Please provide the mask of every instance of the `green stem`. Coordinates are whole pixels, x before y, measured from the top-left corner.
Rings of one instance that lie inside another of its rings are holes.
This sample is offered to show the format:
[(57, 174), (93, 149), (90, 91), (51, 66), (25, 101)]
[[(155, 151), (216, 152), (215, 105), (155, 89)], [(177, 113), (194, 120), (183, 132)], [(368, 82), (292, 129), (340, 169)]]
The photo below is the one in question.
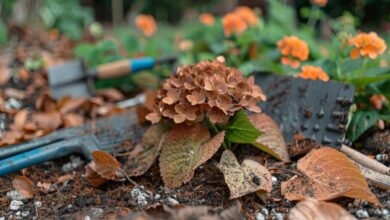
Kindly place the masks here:
[[(309, 26), (314, 30), (315, 29), (315, 25), (317, 21), (317, 19), (318, 18), (314, 17), (314, 14), (318, 13), (317, 12), (317, 10), (319, 10), (318, 6), (313, 4), (311, 8), (310, 13), (307, 24)], [(312, 13), (315, 12), (317, 13)]]
[[(216, 134), (220, 133), (219, 132), (219, 130), (216, 125), (211, 122), (208, 118), (206, 118), (207, 122), (215, 133)], [(222, 144), (225, 150), (228, 149), (230, 149), (226, 143), (225, 140), (224, 140)]]
[(364, 76), (367, 63), (367, 59), (363, 58), (361, 59), (363, 59), (361, 71), (359, 73), (359, 77), (363, 77)]

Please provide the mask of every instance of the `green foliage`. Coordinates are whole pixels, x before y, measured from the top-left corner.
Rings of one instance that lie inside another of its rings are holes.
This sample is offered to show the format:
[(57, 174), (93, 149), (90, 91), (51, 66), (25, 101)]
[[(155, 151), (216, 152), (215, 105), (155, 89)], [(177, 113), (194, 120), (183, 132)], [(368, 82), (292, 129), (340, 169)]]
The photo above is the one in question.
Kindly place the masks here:
[(348, 128), (348, 137), (353, 141), (360, 137), (363, 133), (376, 124), (377, 120), (380, 119), (380, 114), (376, 111), (359, 111), (355, 113), (354, 114)]
[(0, 20), (0, 45), (5, 45), (7, 43), (8, 39), (8, 33), (7, 28), (4, 22)]
[(250, 144), (256, 141), (256, 140), (261, 134), (261, 133), (251, 122), (248, 117), (246, 112), (242, 109), (236, 112), (236, 113), (229, 123), (229, 124), (226, 131), (226, 140), (234, 143), (247, 144), (245, 143)]
[(50, 29), (57, 29), (61, 32), (64, 33), (74, 40), (77, 40), (81, 38), (84, 28), (88, 25), (93, 22), (93, 13), (90, 8), (82, 7), (79, 2), (79, 0), (68, 0), (64, 1), (60, 0), (45, 0), (43, 5), (39, 12), (42, 19), (46, 27)]

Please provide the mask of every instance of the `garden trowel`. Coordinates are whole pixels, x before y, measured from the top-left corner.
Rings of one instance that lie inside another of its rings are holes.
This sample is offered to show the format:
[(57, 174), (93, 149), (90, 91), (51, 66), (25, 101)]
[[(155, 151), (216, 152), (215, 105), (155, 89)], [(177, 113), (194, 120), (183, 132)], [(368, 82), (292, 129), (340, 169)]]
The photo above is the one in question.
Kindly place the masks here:
[(94, 95), (95, 91), (93, 80), (96, 79), (104, 79), (120, 77), (143, 70), (150, 69), (159, 64), (166, 63), (174, 63), (177, 57), (167, 57), (159, 59), (155, 59), (150, 57), (144, 57), (146, 58), (127, 59), (101, 65), (92, 69), (86, 69), (83, 60), (75, 60), (67, 62), (67, 63), (52, 67), (48, 69), (48, 79), (53, 98), (59, 99), (66, 96), (79, 97)]

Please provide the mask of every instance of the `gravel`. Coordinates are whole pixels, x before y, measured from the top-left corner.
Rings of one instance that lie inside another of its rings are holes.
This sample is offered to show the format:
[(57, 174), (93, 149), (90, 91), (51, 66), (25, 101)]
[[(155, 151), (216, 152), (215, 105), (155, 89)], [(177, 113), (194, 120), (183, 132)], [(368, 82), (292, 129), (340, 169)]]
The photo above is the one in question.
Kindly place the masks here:
[(255, 217), (256, 220), (266, 220), (266, 216), (262, 213), (257, 213)]
[(76, 156), (71, 155), (73, 156), (70, 157), (70, 161), (67, 163), (66, 163), (62, 166), (62, 170), (67, 173), (70, 172), (74, 171), (75, 169), (84, 164), (84, 162), (80, 157)]
[(12, 200), (10, 204), (9, 209), (15, 211), (19, 210), (24, 204), (23, 202), (15, 200)]
[(12, 191), (7, 192), (7, 197), (12, 200), (19, 201), (23, 201), (28, 199), (26, 198), (22, 195), (16, 190), (12, 190)]
[(164, 203), (170, 206), (175, 206), (179, 204), (179, 202), (175, 199), (171, 197), (167, 197), (169, 198), (166, 198), (164, 202), (166, 202)]
[(359, 219), (368, 218), (370, 217), (367, 211), (362, 209), (358, 209), (360, 210), (357, 210), (355, 214)]
[(142, 190), (137, 187), (136, 187), (132, 189), (130, 193), (132, 200), (133, 198), (132, 204), (139, 206), (144, 206), (148, 204), (148, 200), (152, 199), (151, 198), (150, 194), (146, 193), (145, 190)]

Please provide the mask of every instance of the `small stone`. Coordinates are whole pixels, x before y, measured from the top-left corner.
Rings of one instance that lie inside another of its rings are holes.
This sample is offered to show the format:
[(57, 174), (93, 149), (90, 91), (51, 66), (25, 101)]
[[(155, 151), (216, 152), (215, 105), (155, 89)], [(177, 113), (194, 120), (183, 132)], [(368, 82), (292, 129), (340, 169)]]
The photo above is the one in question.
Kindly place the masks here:
[(167, 188), (168, 189), (164, 189), (164, 193), (167, 194), (171, 194), (172, 192), (172, 190)]
[(161, 197), (161, 195), (159, 194), (155, 194), (154, 198), (155, 200), (159, 200)]
[(373, 214), (376, 216), (381, 216), (382, 215), (382, 211), (380, 209), (376, 209)]
[(266, 218), (264, 214), (262, 213), (257, 213), (255, 217), (256, 220), (265, 220)]
[(390, 217), (389, 214), (389, 210), (387, 209), (383, 209), (382, 212), (382, 216), (385, 217)]
[(73, 207), (70, 203), (67, 207), (69, 209), (71, 209)]
[(22, 107), (22, 103), (19, 101), (12, 97), (8, 99), (5, 104), (5, 108), (8, 109), (20, 109)]
[(90, 220), (92, 219), (88, 216), (86, 216), (85, 215), (84, 220)]
[(278, 180), (277, 177), (273, 176), (272, 177), (272, 183), (275, 184), (276, 184)]
[(23, 211), (21, 214), (21, 216), (26, 217), (29, 215), (29, 211)]
[(36, 208), (41, 208), (42, 206), (42, 202), (38, 201), (37, 200), (34, 204)]
[(16, 211), (18, 210), (24, 205), (23, 202), (15, 200), (12, 200), (9, 207), (10, 210)]
[(272, 209), (271, 212), (272, 216), (272, 220), (283, 220), (284, 218), (283, 214), (275, 211), (275, 209)]
[(268, 208), (267, 210), (264, 206), (261, 210), (261, 213), (265, 215), (266, 216), (270, 215), (269, 214)]
[(100, 208), (98, 208), (92, 207), (89, 212), (90, 213), (90, 217), (93, 219), (101, 219), (103, 216), (104, 210)]
[(66, 163), (62, 166), (62, 170), (67, 173), (68, 172), (74, 171), (75, 169), (83, 164), (84, 164), (84, 162), (80, 157), (76, 156), (71, 156), (70, 159), (70, 161)]
[(171, 197), (167, 197), (169, 198), (166, 198), (165, 203), (170, 206), (175, 206), (179, 204), (179, 202), (175, 199)]
[(369, 218), (369, 215), (367, 211), (365, 210), (360, 209), (358, 210), (357, 211), (355, 214), (356, 216), (357, 217), (361, 219), (365, 218)]
[(22, 215), (21, 214), (21, 211), (17, 211), (16, 214), (18, 216)]
[(0, 220), (5, 220), (5, 217), (0, 217)]
[(130, 193), (131, 197), (134, 201), (132, 202), (134, 205), (143, 206), (147, 205), (150, 198), (150, 194), (145, 193), (142, 189), (141, 191), (138, 187), (136, 187), (132, 189)]
[(16, 190), (12, 190), (12, 191), (7, 192), (7, 197), (12, 200), (19, 201), (23, 201), (28, 199), (26, 198), (22, 195)]

